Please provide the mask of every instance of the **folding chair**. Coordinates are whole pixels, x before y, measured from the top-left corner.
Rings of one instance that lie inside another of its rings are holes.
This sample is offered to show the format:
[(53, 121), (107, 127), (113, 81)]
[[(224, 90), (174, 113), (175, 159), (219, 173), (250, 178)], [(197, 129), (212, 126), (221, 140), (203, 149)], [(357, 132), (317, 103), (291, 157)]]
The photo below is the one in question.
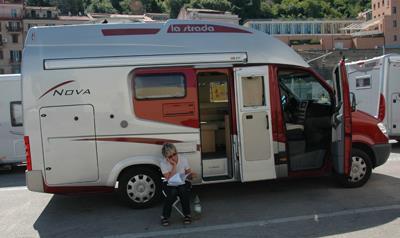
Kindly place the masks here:
[[(175, 201), (172, 205), (172, 206), (182, 217), (186, 217), (185, 216), (180, 208), (179, 209), (178, 203), (180, 203), (180, 199), (179, 196), (177, 196)], [(192, 185), (190, 181), (185, 181), (188, 183), (187, 186), (187, 190), (191, 191)], [(165, 198), (167, 197), (166, 193), (165, 193), (164, 189), (162, 189), (162, 193)], [(162, 182), (165, 183), (165, 181)]]
[[(184, 217), (184, 215), (180, 208), (179, 208), (177, 204), (180, 202), (180, 199), (178, 195), (175, 201), (172, 205), (173, 208), (183, 217)], [(165, 198), (167, 197), (167, 196), (164, 190), (162, 190), (162, 192)]]

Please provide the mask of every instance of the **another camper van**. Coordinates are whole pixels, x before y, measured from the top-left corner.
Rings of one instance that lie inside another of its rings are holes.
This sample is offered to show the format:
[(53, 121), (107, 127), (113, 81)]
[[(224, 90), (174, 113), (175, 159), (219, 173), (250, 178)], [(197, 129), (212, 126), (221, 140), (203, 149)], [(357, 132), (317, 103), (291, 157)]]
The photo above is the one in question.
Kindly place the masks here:
[(8, 74), (6, 75), (0, 75), (0, 166), (18, 164), (25, 161), (25, 150), (23, 138), (22, 108), (21, 101), (21, 78), (20, 74)]
[(396, 54), (390, 54), (370, 59), (346, 63), (346, 68), (347, 68), (350, 91), (355, 94), (357, 102), (357, 108), (379, 119), (387, 129), (389, 137), (396, 139), (400, 139), (400, 59), (400, 55)]
[(193, 171), (199, 174), (192, 183), (201, 184), (239, 181), (243, 182), (309, 175), (321, 175), (334, 171), (346, 186), (354, 187), (363, 185), (368, 179), (373, 168), (384, 163), (389, 156), (390, 146), (376, 119), (361, 112), (352, 112), (344, 62), (335, 70), (334, 89), (323, 79), (292, 49), (280, 41), (263, 33), (235, 25), (212, 22), (171, 20), (165, 23), (133, 24), (109, 24), (43, 27), (29, 29), (23, 54), (22, 78), (25, 134), (27, 153), (27, 186), (32, 191), (52, 193), (69, 193), (85, 191), (113, 191), (116, 187), (122, 198), (133, 207), (147, 207), (160, 197), (161, 173), (159, 167), (162, 145), (167, 142), (175, 143), (179, 153), (186, 156)]

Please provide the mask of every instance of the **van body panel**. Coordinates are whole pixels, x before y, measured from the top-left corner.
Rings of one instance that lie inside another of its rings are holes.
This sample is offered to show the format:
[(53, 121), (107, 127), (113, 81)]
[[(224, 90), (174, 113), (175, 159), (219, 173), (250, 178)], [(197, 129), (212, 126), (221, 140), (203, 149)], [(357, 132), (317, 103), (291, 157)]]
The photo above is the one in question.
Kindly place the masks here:
[(95, 128), (94, 109), (92, 105), (70, 105), (72, 106), (49, 107), (41, 108), (39, 112), (40, 116), (41, 131), (44, 156), (45, 176), (46, 184), (53, 185), (87, 182), (93, 182), (99, 179)]
[(23, 162), (25, 159), (25, 151), (23, 139), (22, 107), (21, 100), (21, 74), (10, 74), (8, 75), (0, 75), (0, 165), (9, 164), (17, 164)]
[(27, 188), (31, 191), (40, 192), (45, 192), (44, 187), (44, 182), (43, 177), (42, 170), (33, 170), (31, 171), (27, 171), (25, 172), (26, 180), (26, 184)]
[[(340, 161), (341, 172), (346, 174), (349, 164), (349, 119), (348, 100), (342, 108), (343, 119), (340, 132), (331, 130), (330, 120), (323, 122), (329, 126), (326, 147), (331, 145), (330, 136), (336, 136), (333, 142), (343, 153), (332, 153), (327, 149), (310, 151), (303, 145), (304, 150), (296, 159), (312, 162), (308, 155), (319, 156), (318, 165), (311, 170), (291, 171), (287, 134), (278, 80), (277, 69), (286, 66), (301, 77), (307, 84), (310, 77), (313, 85), (322, 85), (326, 92), (320, 99), (330, 98), (332, 102), (322, 103), (313, 108), (323, 108), (325, 118), (330, 118), (335, 96), (332, 88), (309, 68), (308, 64), (289, 47), (280, 41), (254, 30), (222, 23), (171, 20), (163, 24), (109, 24), (49, 27), (34, 27), (29, 30), (23, 55), (22, 76), (24, 131), (29, 140), (33, 171), (40, 171), (43, 175), (27, 176), (31, 184), (43, 183), (44, 192), (61, 193), (106, 190), (114, 189), (123, 171), (153, 171), (147, 174), (160, 175), (161, 146), (166, 142), (175, 144), (180, 156), (186, 157), (193, 172), (197, 174), (193, 184), (200, 184), (239, 181), (244, 182), (329, 172), (334, 160)], [(318, 98), (306, 98), (299, 101), (317, 104)], [(342, 74), (341, 91), (346, 79)], [(38, 191), (42, 189), (35, 185), (31, 188)], [(314, 117), (318, 117), (318, 110), (314, 110)], [(313, 88), (309, 94), (318, 94)]]
[(388, 139), (379, 129), (376, 125), (379, 123), (379, 120), (367, 113), (359, 110), (355, 110), (357, 111), (352, 112), (352, 142), (358, 142), (363, 143), (371, 146), (375, 144), (383, 144), (388, 143)]
[[(381, 117), (382, 122), (387, 129), (389, 137), (394, 138), (400, 138), (400, 128), (399, 107), (400, 83), (398, 79), (400, 74), (400, 56), (397, 54), (389, 54), (369, 59), (346, 63), (346, 67), (348, 72), (350, 91), (356, 94), (357, 109), (365, 112), (377, 118)], [(381, 106), (381, 96), (384, 99)], [(384, 114), (379, 115), (382, 110), (384, 110)]]

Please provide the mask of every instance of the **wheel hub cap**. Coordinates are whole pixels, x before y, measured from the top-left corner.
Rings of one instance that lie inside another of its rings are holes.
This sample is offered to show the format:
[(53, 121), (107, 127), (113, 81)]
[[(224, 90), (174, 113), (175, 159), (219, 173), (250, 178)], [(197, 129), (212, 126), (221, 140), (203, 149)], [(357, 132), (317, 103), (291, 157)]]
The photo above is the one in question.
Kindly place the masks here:
[(152, 178), (144, 174), (139, 174), (131, 178), (127, 184), (126, 190), (129, 197), (134, 201), (138, 203), (143, 203), (147, 202), (152, 198), (154, 197), (156, 188), (155, 183)]
[(353, 156), (352, 159), (350, 175), (349, 181), (353, 182), (357, 182), (363, 179), (365, 175), (367, 170), (367, 166), (363, 158), (357, 156)]

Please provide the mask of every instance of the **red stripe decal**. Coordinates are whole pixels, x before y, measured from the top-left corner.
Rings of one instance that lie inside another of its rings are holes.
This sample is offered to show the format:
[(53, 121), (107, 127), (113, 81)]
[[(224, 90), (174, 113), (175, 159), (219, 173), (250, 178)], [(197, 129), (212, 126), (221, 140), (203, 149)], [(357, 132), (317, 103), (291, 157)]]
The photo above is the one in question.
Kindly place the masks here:
[(174, 24), (169, 27), (167, 32), (170, 33), (246, 33), (251, 34), (251, 32), (239, 28), (224, 26), (209, 24)]
[(115, 191), (114, 187), (98, 186), (64, 186), (62, 187), (58, 186), (54, 187), (44, 184), (44, 191), (47, 193), (60, 194), (64, 194), (83, 193), (93, 193), (104, 192), (106, 193)]
[(162, 145), (165, 143), (178, 143), (183, 141), (172, 140), (168, 139), (154, 138), (137, 138), (119, 137), (115, 137), (113, 138), (93, 138), (79, 139), (76, 141), (94, 141), (92, 140), (99, 141), (118, 142), (136, 143), (153, 144)]
[(68, 84), (72, 82), (75, 82), (75, 80), (68, 80), (70, 81), (66, 81), (59, 84), (51, 88), (42, 95), (38, 98), (40, 99), (53, 90), (64, 85)]
[(109, 36), (128, 35), (143, 35), (152, 34), (156, 34), (161, 30), (157, 28), (152, 29), (150, 28), (144, 29), (146, 28), (140, 29), (132, 29), (126, 28), (128, 29), (102, 29), (102, 32), (104, 36)]

